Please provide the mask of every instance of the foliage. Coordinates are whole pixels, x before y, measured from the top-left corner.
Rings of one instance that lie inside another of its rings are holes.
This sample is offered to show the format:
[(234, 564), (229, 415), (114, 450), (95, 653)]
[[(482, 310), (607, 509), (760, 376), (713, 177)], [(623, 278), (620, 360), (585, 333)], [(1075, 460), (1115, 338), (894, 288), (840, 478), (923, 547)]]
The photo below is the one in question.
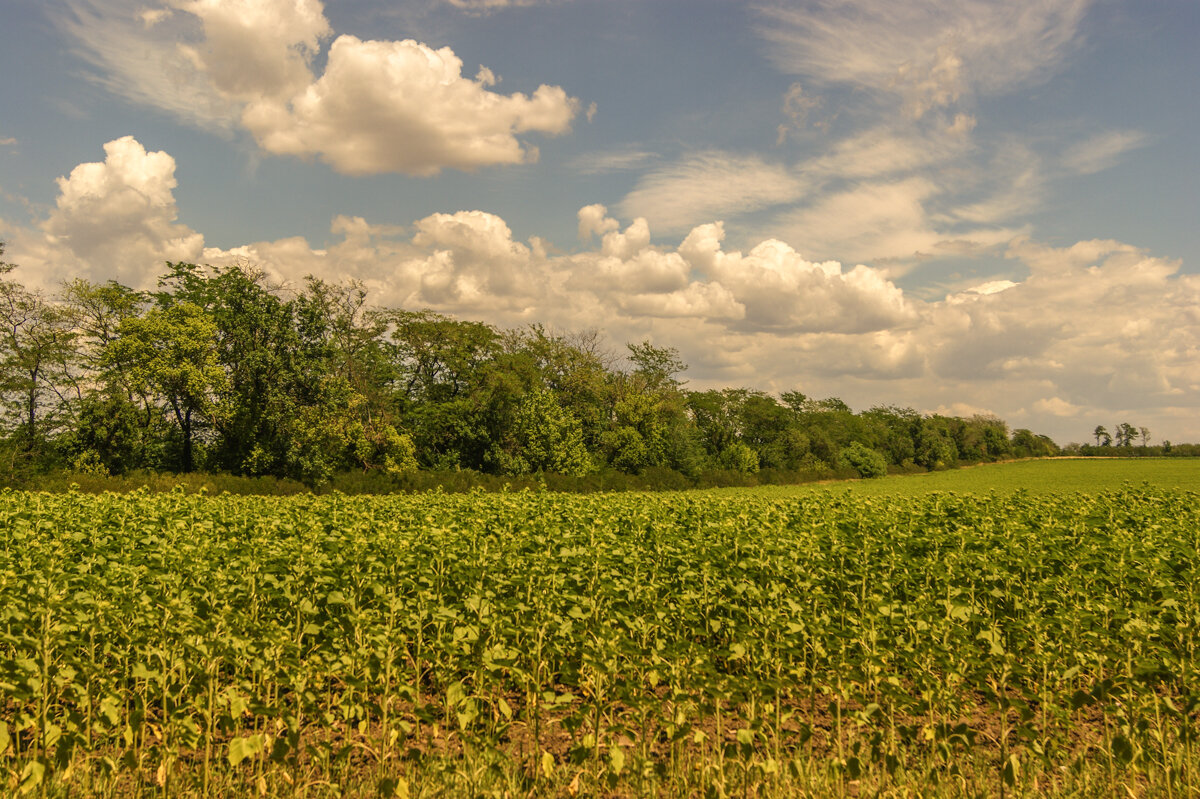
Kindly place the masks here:
[(795, 497), (726, 492), (582, 497), (540, 492), (352, 498), (339, 494), (280, 498), (158, 494), (0, 494), (0, 788), (6, 795), (89, 796), (584, 795), (942, 795), (1080, 796), (1107, 795), (1196, 793), (1198, 559), (1194, 556), (1200, 506), (1195, 493), (1127, 486), (1111, 492), (856, 497), (835, 490)]
[[(216, 267), (169, 262), (155, 291), (139, 292), (118, 283), (69, 282), (57, 299), (28, 291), (9, 278), (11, 266), (0, 267), (0, 474), (13, 482), (55, 470), (125, 472), (154, 469), (290, 479), (318, 488), (351, 471), (378, 472), (381, 486), (416, 469), (445, 473), (456, 469), (502, 477), (535, 474), (580, 478), (598, 470), (670, 476), (665, 485), (742, 484), (785, 478), (851, 471), (845, 454), (854, 443), (878, 452), (891, 470), (932, 469), (1018, 456), (1056, 454), (1054, 443), (1029, 431), (1013, 432), (994, 417), (952, 418), (884, 405), (858, 415), (839, 397), (815, 398), (793, 390), (776, 397), (750, 388), (689, 391), (678, 350), (647, 341), (626, 345), (624, 361), (608, 350), (598, 331), (556, 332), (537, 325), (510, 331), (429, 311), (373, 308), (364, 285), (307, 279), (301, 287), (284, 290), (247, 263)], [(1137, 435), (1146, 451), (1150, 431), (1125, 424), (1117, 429), (1123, 454)]]
[(844, 468), (852, 469), (860, 476), (864, 478), (875, 478), (885, 476), (888, 472), (887, 463), (880, 453), (867, 447), (859, 442), (854, 442), (840, 453), (839, 457)]
[(513, 459), (520, 467), (509, 469), (510, 473), (542, 472), (549, 471), (572, 476), (582, 476), (593, 469), (591, 458), (584, 445), (581, 424), (559, 405), (554, 395), (546, 390), (534, 390), (523, 398), (516, 414), (514, 434), (517, 444), (517, 452)]

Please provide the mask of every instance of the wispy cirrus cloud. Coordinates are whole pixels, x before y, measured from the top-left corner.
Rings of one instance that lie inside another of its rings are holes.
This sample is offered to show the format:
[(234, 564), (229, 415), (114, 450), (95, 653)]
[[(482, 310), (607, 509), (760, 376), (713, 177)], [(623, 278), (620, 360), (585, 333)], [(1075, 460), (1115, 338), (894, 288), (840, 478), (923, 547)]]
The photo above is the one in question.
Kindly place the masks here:
[(442, 0), (446, 4), (465, 11), (476, 13), (488, 13), (504, 9), (529, 7), (534, 6), (560, 4), (571, 0)]
[(757, 156), (714, 151), (691, 154), (674, 163), (655, 169), (644, 175), (620, 203), (620, 213), (627, 217), (646, 217), (659, 229), (671, 231), (686, 230), (703, 219), (723, 218), (728, 213), (740, 214), (798, 200), (806, 192), (806, 183), (789, 166), (769, 162)]
[(1080, 174), (1092, 174), (1114, 166), (1125, 153), (1148, 144), (1150, 139), (1147, 134), (1136, 130), (1119, 130), (1098, 133), (1068, 148), (1063, 156), (1062, 163), (1068, 170)]
[(848, 85), (882, 96), (900, 97), (909, 115), (918, 118), (932, 109), (949, 106), (971, 92), (999, 93), (1046, 77), (1060, 63), (1078, 41), (1078, 27), (1091, 0), (1040, 0), (1019, 4), (997, 3), (986, 0), (928, 0), (906, 3), (880, 3), (875, 0), (816, 0), (802, 4), (767, 2), (758, 7), (765, 22), (759, 27), (775, 64), (785, 73), (800, 75), (816, 86)]
[(634, 148), (630, 148), (586, 153), (575, 158), (572, 164), (575, 170), (581, 174), (590, 175), (637, 169), (657, 159), (658, 155), (649, 151)]

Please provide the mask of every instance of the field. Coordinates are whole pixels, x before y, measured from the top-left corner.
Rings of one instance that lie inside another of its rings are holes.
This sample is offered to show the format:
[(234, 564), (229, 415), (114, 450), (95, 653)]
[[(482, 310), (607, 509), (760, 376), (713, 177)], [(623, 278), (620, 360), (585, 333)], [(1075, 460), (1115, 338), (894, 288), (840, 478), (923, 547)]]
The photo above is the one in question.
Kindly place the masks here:
[(811, 491), (845, 490), (857, 495), (893, 495), (916, 496), (936, 491), (981, 494), (1025, 491), (1038, 494), (1087, 493), (1146, 485), (1162, 488), (1200, 491), (1200, 459), (1170, 458), (1053, 458), (987, 464), (936, 472), (891, 476), (879, 479), (793, 487), (779, 486), (756, 489), (767, 495), (782, 496)]
[[(814, 488), (577, 496), (544, 493), (278, 498), (156, 494), (0, 493), (0, 793), (39, 796), (1033, 796), (1196, 796), (1200, 791), (1196, 730), (1200, 714), (1200, 495), (1184, 489), (1189, 461), (1146, 481), (1127, 472), (1108, 485), (1091, 472), (1087, 492), (1064, 489), (1072, 461), (989, 467), (917, 477)], [(973, 480), (995, 469), (986, 493), (942, 491), (942, 480)]]

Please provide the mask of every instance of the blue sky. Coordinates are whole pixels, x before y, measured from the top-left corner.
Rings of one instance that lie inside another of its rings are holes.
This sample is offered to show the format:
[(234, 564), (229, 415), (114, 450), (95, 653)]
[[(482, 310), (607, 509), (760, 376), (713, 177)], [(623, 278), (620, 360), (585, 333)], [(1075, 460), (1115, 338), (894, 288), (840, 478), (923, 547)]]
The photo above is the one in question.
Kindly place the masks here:
[(886, 403), (957, 414), (992, 413), (1065, 442), (1087, 440), (1095, 424), (1149, 426), (1154, 440), (1200, 440), (1200, 202), (1199, 1), (1033, 0), (1028, 2), (831, 0), (411, 0), (0, 0), (0, 232), (18, 279), (51, 294), (73, 276), (150, 287), (164, 260), (254, 263), (282, 286), (297, 286), (306, 274), (363, 281), (378, 305), (434, 310), (509, 327), (538, 322), (560, 329), (599, 328), (616, 347), (645, 339), (681, 350), (692, 387), (741, 386), (841, 397), (858, 409)]

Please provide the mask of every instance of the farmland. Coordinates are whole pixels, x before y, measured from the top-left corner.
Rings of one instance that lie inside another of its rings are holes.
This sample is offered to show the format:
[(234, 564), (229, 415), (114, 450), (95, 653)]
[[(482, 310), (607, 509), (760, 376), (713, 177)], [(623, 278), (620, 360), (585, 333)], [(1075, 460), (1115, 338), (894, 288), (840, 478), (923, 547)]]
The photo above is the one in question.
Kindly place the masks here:
[(574, 496), (531, 492), (463, 495), (242, 497), (171, 494), (2, 493), (0, 505), (0, 792), (38, 796), (643, 796), (943, 795), (1188, 796), (1200, 790), (1197, 747), (1200, 501), (1183, 488), (1126, 484), (1091, 492), (854, 493), (844, 488)]

